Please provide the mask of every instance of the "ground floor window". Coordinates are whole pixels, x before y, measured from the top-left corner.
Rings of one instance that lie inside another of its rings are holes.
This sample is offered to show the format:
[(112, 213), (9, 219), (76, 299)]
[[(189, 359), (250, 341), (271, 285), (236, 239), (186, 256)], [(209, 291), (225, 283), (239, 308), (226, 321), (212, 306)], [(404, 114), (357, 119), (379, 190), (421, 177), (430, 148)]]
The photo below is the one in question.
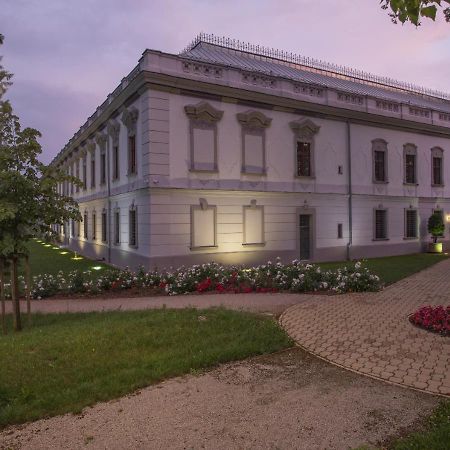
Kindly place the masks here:
[(405, 238), (410, 238), (410, 239), (419, 237), (418, 236), (417, 215), (417, 210), (413, 209), (409, 209), (405, 210)]
[(102, 242), (106, 242), (107, 240), (107, 214), (106, 210), (104, 210), (101, 215), (101, 238)]
[(83, 235), (84, 239), (88, 239), (88, 216), (87, 212), (85, 212), (83, 222)]
[(387, 218), (387, 209), (376, 209), (374, 213), (374, 239), (379, 240), (388, 239)]
[(137, 247), (137, 211), (136, 207), (133, 206), (129, 211), (129, 245), (132, 247)]
[(120, 244), (120, 210), (118, 209), (116, 209), (114, 213), (114, 242), (116, 245)]
[(94, 211), (92, 214), (92, 239), (95, 240), (96, 240), (96, 214)]

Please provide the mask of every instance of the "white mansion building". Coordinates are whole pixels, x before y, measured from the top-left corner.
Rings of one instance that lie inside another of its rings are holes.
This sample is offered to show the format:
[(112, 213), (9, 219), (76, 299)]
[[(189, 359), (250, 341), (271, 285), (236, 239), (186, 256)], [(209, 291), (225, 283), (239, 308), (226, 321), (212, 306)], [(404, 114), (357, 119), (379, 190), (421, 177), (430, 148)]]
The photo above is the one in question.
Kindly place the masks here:
[[(211, 261), (253, 264), (279, 256), (284, 260), (298, 259), (320, 261), (421, 252), (429, 240), (426, 222), (436, 209), (446, 217), (450, 210), (450, 96), (381, 77), (237, 41), (202, 34), (179, 56), (146, 49), (137, 65), (51, 162), (83, 181), (82, 189), (65, 182), (59, 189), (78, 200), (83, 222), (66, 224), (61, 230), (61, 239), (75, 251), (122, 266), (168, 266)], [(441, 239), (448, 245), (449, 229)]]

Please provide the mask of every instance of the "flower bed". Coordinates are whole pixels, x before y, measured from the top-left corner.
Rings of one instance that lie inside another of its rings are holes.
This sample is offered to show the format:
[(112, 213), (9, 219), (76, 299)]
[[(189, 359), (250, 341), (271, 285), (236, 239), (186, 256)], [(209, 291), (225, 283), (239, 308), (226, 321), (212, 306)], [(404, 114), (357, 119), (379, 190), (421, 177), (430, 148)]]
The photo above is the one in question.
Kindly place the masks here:
[(450, 336), (450, 306), (445, 307), (443, 306), (425, 306), (422, 307), (409, 317), (410, 322), (417, 326), (446, 336)]
[[(94, 294), (133, 289), (140, 289), (158, 294), (174, 295), (211, 292), (222, 293), (236, 293), (303, 292), (329, 292), (336, 293), (370, 291), (376, 291), (382, 289), (382, 284), (378, 276), (373, 274), (359, 262), (340, 269), (324, 271), (318, 266), (294, 261), (289, 264), (283, 264), (279, 261), (274, 263), (270, 262), (263, 265), (249, 268), (238, 266), (223, 266), (214, 262), (205, 264), (179, 268), (173, 271), (146, 271), (142, 268), (137, 271), (111, 269), (104, 271), (101, 275), (88, 271), (73, 271), (66, 274), (59, 272), (56, 276), (44, 275), (33, 277), (32, 297), (38, 299), (57, 295)], [(22, 287), (25, 283), (21, 278)]]

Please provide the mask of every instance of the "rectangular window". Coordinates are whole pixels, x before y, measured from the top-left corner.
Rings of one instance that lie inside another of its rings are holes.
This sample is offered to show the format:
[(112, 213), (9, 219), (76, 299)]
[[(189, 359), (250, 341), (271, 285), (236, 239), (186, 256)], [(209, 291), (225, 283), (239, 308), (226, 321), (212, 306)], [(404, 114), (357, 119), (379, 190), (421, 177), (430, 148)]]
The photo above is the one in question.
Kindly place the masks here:
[(113, 174), (112, 179), (115, 180), (119, 179), (120, 174), (119, 169), (119, 149), (118, 145), (115, 145), (114, 144), (112, 154), (113, 152)]
[(383, 209), (379, 209), (375, 210), (375, 239), (387, 239), (387, 210)]
[(101, 238), (102, 242), (107, 242), (107, 212), (105, 211), (103, 211), (101, 217)]
[(202, 207), (198, 206), (191, 206), (191, 248), (208, 247), (216, 247), (216, 206), (206, 206)]
[(405, 157), (405, 182), (411, 184), (415, 184), (416, 182), (416, 155), (410, 154), (406, 154)]
[(243, 144), (244, 148), (243, 155), (243, 165), (242, 169), (243, 173), (256, 174), (263, 174), (265, 171), (264, 142), (264, 136), (260, 133), (256, 134), (256, 133), (245, 132), (243, 135)]
[(92, 239), (95, 240), (96, 238), (96, 215), (94, 212), (92, 215)]
[(85, 239), (88, 239), (88, 214), (86, 213), (84, 214), (83, 225), (83, 235)]
[(128, 137), (128, 154), (129, 174), (136, 174), (137, 172), (136, 150), (136, 139), (134, 135)]
[(244, 245), (255, 244), (264, 244), (264, 210), (262, 206), (244, 206), (244, 241)]
[(101, 153), (100, 156), (100, 184), (102, 184), (102, 185), (106, 183), (106, 155), (105, 153)]
[(86, 190), (87, 188), (87, 166), (86, 157), (83, 157), (83, 165), (82, 169), (83, 181), (83, 189)]
[(114, 242), (116, 245), (120, 244), (120, 211), (118, 210), (117, 209), (114, 213)]
[(71, 222), (71, 232), (72, 238), (74, 238), (76, 233), (75, 230), (75, 220), (72, 219)]
[(433, 184), (436, 185), (441, 185), (443, 184), (442, 177), (442, 158), (440, 157), (433, 157)]
[(307, 177), (311, 176), (311, 143), (305, 142), (297, 142), (297, 176), (303, 176)]
[(379, 150), (375, 150), (374, 153), (374, 177), (375, 181), (380, 182), (385, 182), (386, 180), (385, 159), (385, 151)]
[(408, 208), (405, 212), (405, 238), (417, 238), (417, 233), (418, 229), (417, 224), (417, 210), (409, 209)]
[(341, 223), (338, 224), (337, 235), (338, 239), (342, 239), (343, 237), (343, 224)]
[(192, 133), (192, 154), (191, 169), (196, 170), (213, 171), (217, 170), (216, 155), (216, 131), (214, 127), (209, 127), (205, 125), (203, 128), (197, 127), (193, 128)]
[(81, 222), (79, 221), (77, 221), (77, 232), (76, 234), (79, 239), (80, 236)]
[(91, 188), (95, 188), (96, 182), (96, 167), (95, 160), (95, 156), (93, 153), (91, 160)]
[(137, 247), (137, 212), (134, 208), (129, 210), (129, 245), (133, 247)]

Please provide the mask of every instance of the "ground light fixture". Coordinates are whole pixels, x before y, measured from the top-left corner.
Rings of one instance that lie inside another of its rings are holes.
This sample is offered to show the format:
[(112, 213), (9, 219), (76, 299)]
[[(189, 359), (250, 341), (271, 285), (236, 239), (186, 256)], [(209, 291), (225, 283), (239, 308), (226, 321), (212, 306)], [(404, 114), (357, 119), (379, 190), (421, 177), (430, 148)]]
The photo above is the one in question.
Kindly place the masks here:
[(92, 271), (93, 270), (96, 270), (97, 271), (102, 269), (104, 267), (100, 266), (91, 266)]
[(75, 252), (73, 257), (70, 259), (75, 260), (79, 260), (83, 259), (83, 257), (78, 255), (77, 252)]
[(69, 253), (68, 251), (64, 251), (60, 252), (61, 255), (65, 255)]

